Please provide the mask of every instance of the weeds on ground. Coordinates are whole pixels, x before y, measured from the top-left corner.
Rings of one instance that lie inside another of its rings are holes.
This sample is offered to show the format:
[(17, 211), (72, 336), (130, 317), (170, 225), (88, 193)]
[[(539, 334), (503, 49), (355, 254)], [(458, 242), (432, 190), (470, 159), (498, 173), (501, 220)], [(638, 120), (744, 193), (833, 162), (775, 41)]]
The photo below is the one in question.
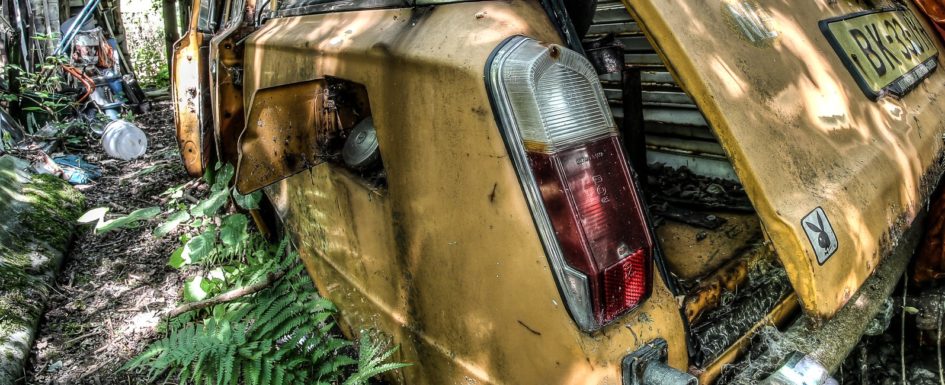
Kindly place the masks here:
[[(0, 100), (0, 104), (16, 106), (22, 111), (27, 135), (37, 140), (62, 140), (66, 146), (79, 146), (83, 139), (76, 132), (84, 132), (89, 123), (100, 124), (99, 117), (78, 114), (81, 105), (76, 101), (77, 95), (63, 91), (69, 83), (60, 70), (68, 60), (63, 56), (50, 56), (43, 62), (29, 69), (13, 64), (0, 65), (0, 84)], [(3, 137), (3, 144), (10, 145), (14, 143), (13, 137)], [(81, 119), (66, 119), (77, 114)], [(10, 83), (4, 83), (2, 79), (10, 79)], [(3, 136), (9, 136), (10, 132), (4, 131)]]
[(183, 382), (201, 384), (362, 384), (378, 374), (406, 366), (406, 364), (386, 362), (397, 351), (377, 334), (365, 330), (356, 350), (352, 343), (334, 334), (334, 305), (318, 295), (294, 252), (289, 252), (286, 239), (273, 246), (249, 226), (249, 218), (241, 212), (226, 213), (230, 201), (245, 210), (256, 209), (261, 198), (259, 192), (243, 197), (230, 185), (235, 171), (232, 165), (218, 165), (203, 177), (210, 188), (207, 198), (197, 199), (189, 195), (185, 185), (172, 188), (163, 194), (169, 201), (168, 208), (155, 207), (143, 208), (121, 217), (106, 220), (107, 208), (95, 208), (79, 218), (82, 223), (93, 223), (98, 233), (137, 226), (160, 215), (165, 220), (151, 232), (156, 238), (179, 232), (181, 244), (168, 259), (168, 265), (192, 274), (184, 283), (182, 305), (168, 313), (165, 328), (166, 336), (150, 345), (142, 354), (126, 364), (124, 369), (144, 368), (154, 379), (169, 371)]
[(54, 121), (59, 121), (64, 111), (68, 110), (74, 103), (72, 95), (66, 95), (59, 92), (67, 82), (61, 75), (58, 69), (67, 62), (67, 58), (63, 56), (49, 56), (44, 63), (38, 64), (35, 68), (29, 69), (13, 64), (5, 64), (0, 69), (4, 74), (14, 81), (10, 88), (6, 90), (0, 88), (0, 100), (7, 102), (18, 102), (23, 106), (23, 110), (27, 112), (38, 112), (46, 114)]

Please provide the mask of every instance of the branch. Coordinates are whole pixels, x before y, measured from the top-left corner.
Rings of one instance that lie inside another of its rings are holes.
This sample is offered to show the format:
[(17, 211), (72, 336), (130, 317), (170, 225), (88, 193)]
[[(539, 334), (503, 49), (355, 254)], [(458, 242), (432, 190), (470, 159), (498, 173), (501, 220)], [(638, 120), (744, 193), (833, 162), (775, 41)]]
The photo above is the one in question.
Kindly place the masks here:
[(268, 287), (280, 279), (286, 274), (285, 270), (275, 272), (271, 272), (267, 274), (266, 279), (251, 285), (232, 290), (209, 299), (183, 304), (168, 312), (161, 318), (169, 319), (190, 311), (197, 310), (227, 302), (258, 292)]

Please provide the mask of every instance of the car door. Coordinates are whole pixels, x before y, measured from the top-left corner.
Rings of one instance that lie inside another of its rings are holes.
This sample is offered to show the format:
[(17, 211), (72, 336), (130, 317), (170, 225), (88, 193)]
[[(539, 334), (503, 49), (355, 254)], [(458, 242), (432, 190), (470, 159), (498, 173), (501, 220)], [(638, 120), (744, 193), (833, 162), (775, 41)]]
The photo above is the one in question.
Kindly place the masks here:
[(209, 94), (208, 57), (210, 36), (216, 28), (219, 17), (219, 3), (214, 0), (201, 0), (193, 3), (188, 29), (180, 40), (175, 43), (172, 64), (172, 99), (175, 106), (175, 124), (178, 143), (185, 168), (191, 176), (200, 176), (213, 157), (211, 144), (213, 143), (212, 119)]
[(236, 164), (238, 160), (237, 142), (244, 125), (244, 112), (242, 88), (243, 68), (243, 39), (254, 30), (255, 0), (227, 0), (220, 31), (210, 40), (209, 57), (210, 97), (212, 109), (213, 134), (216, 141), (216, 152), (221, 161)]

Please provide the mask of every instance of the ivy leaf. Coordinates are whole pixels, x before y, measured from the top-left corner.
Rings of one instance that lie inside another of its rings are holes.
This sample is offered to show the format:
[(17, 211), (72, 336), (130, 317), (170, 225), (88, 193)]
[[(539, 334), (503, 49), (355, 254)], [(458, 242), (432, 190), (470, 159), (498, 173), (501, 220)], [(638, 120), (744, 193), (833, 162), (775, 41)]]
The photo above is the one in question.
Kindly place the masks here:
[(210, 230), (188, 240), (184, 246), (181, 254), (181, 258), (184, 264), (190, 264), (199, 262), (210, 254), (214, 241), (214, 231)]
[(259, 203), (262, 197), (262, 193), (259, 191), (254, 192), (248, 195), (241, 195), (234, 187), (232, 195), (235, 203), (242, 208), (246, 210), (253, 210), (259, 208)]
[(183, 295), (185, 302), (193, 302), (202, 300), (208, 297), (211, 286), (210, 282), (204, 279), (200, 276), (197, 276), (185, 281), (184, 286)]
[(176, 269), (179, 269), (186, 264), (182, 256), (184, 248), (185, 247), (181, 246), (176, 249), (170, 256), (168, 261), (168, 265)]
[(152, 218), (160, 214), (161, 210), (159, 207), (149, 207), (147, 208), (139, 209), (132, 212), (126, 216), (103, 222), (101, 220), (96, 226), (96, 231), (101, 232), (105, 232), (117, 229), (128, 228), (137, 226), (138, 222)]
[(211, 196), (195, 205), (191, 210), (191, 214), (195, 217), (212, 216), (226, 203), (229, 195), (226, 190), (215, 191)]
[(192, 218), (187, 211), (176, 211), (167, 218), (162, 224), (155, 228), (152, 234), (156, 237), (162, 237), (166, 235), (177, 228), (180, 224)]
[(249, 236), (247, 229), (248, 219), (244, 214), (231, 214), (224, 218), (220, 227), (220, 239), (223, 244), (228, 247), (234, 247), (245, 241)]
[(235, 173), (235, 169), (231, 164), (227, 163), (222, 166), (216, 173), (214, 177), (214, 181), (211, 187), (211, 191), (215, 192), (228, 189), (230, 181)]

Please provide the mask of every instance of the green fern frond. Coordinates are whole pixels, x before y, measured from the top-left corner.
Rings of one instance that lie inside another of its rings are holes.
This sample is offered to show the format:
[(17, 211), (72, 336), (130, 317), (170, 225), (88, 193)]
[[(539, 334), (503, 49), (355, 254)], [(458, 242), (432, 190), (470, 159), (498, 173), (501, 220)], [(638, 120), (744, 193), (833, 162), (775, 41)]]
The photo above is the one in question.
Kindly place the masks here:
[[(323, 383), (328, 384), (365, 384), (368, 379), (378, 374), (405, 366), (385, 362), (396, 352), (396, 348), (387, 350), (365, 333), (358, 346), (358, 357), (352, 355), (351, 343), (332, 334), (335, 325), (332, 317), (337, 310), (332, 303), (316, 295), (310, 278), (302, 273), (303, 265), (296, 263), (284, 277), (269, 288), (230, 304), (218, 305), (209, 312), (191, 312), (169, 322), (166, 336), (150, 345), (143, 353), (126, 364), (123, 369), (146, 368), (152, 377), (168, 372), (177, 377), (180, 383), (228, 385), (270, 385)], [(279, 246), (284, 249), (288, 246), (284, 243)]]

